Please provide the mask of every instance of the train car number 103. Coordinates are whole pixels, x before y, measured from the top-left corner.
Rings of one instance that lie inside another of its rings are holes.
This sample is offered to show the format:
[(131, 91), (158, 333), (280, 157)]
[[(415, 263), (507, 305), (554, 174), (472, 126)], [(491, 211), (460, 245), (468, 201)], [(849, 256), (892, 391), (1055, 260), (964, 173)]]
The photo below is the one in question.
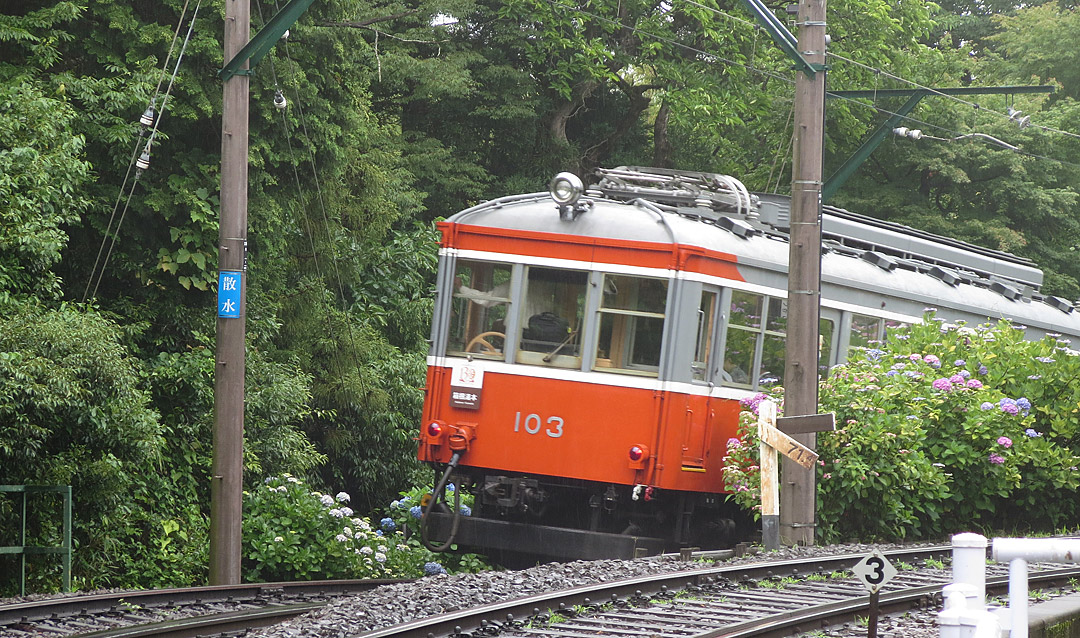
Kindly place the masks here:
[(532, 413), (527, 415), (522, 420), (522, 414), (519, 410), (515, 415), (514, 432), (520, 432), (523, 425), (525, 433), (532, 434), (537, 434), (543, 429), (547, 436), (554, 438), (562, 437), (563, 433), (564, 420), (561, 417), (555, 416), (548, 417), (545, 422), (538, 414)]

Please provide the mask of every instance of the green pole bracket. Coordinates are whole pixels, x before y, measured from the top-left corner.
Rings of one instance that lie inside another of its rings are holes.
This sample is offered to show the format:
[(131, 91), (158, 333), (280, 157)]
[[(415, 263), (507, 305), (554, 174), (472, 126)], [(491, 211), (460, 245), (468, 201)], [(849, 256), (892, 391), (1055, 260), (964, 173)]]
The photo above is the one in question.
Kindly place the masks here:
[(822, 189), (822, 200), (827, 201), (856, 171), (891, 131), (898, 124), (910, 113), (923, 97), (930, 95), (959, 96), (964, 95), (1050, 93), (1056, 88), (1049, 85), (1028, 86), (972, 87), (901, 89), (838, 91), (828, 91), (827, 96), (853, 99), (872, 98), (908, 97), (907, 101), (880, 125), (874, 132), (838, 170), (827, 180)]
[(292, 0), (272, 17), (262, 30), (258, 33), (217, 73), (225, 81), (236, 75), (251, 75), (251, 70), (242, 68), (244, 64), (250, 61), (250, 67), (255, 67), (284, 34), (310, 6), (315, 0)]
[(775, 15), (772, 11), (759, 0), (742, 0), (743, 3), (758, 20), (780, 48), (794, 61), (796, 70), (804, 71), (808, 76), (813, 77), (816, 71), (825, 69), (823, 65), (810, 63), (802, 56), (797, 47), (797, 39)]

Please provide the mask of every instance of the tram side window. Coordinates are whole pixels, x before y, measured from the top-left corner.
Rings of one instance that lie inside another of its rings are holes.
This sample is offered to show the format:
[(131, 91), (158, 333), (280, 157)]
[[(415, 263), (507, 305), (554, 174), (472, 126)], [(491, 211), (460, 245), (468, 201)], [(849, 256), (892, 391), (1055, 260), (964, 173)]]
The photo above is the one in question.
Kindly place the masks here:
[(455, 274), (447, 354), (463, 356), (467, 354), (481, 358), (501, 359), (504, 353), (506, 320), (510, 305), (511, 265), (464, 260), (459, 260)]
[(581, 338), (588, 276), (588, 272), (537, 267), (533, 266), (527, 270), (519, 347), (516, 359), (521, 363), (571, 368), (578, 368), (581, 364)]
[(721, 379), (727, 383), (741, 385), (751, 385), (749, 371), (753, 371), (758, 337), (760, 333), (764, 300), (763, 296), (741, 291), (732, 291), (731, 304)]
[(693, 379), (697, 381), (708, 381), (709, 367), (716, 313), (716, 304), (717, 292), (707, 290), (702, 292), (698, 313), (696, 341), (694, 353), (694, 359), (691, 365)]
[(599, 371), (612, 371), (653, 376), (658, 375), (668, 286), (667, 280), (620, 275), (606, 274), (599, 312), (599, 336), (597, 344), (595, 369)]
[(819, 377), (823, 378), (828, 376), (829, 367), (831, 362), (834, 322), (829, 319), (819, 319), (819, 342), (818, 363)]
[(884, 320), (878, 317), (856, 314), (852, 314), (847, 358), (851, 359), (856, 350), (870, 348), (883, 339)]
[(722, 381), (731, 385), (750, 387), (782, 383), (785, 365), (786, 318), (786, 301), (780, 298), (770, 297), (736, 290), (732, 291), (730, 316), (725, 346)]

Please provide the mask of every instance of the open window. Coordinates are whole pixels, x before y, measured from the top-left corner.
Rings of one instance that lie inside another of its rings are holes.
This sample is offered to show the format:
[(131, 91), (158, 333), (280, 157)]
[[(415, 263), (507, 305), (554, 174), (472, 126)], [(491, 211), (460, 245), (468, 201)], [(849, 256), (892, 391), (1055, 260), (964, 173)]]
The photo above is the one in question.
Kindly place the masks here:
[(695, 347), (691, 365), (692, 377), (693, 381), (710, 381), (710, 363), (712, 359), (713, 336), (716, 324), (718, 292), (712, 290), (702, 290), (697, 316)]
[(581, 365), (581, 337), (588, 277), (588, 272), (531, 266), (527, 268), (522, 308), (518, 351), (515, 359), (520, 363), (579, 369)]
[(501, 360), (504, 356), (506, 341), (506, 321), (510, 307), (511, 265), (499, 264), (459, 259), (455, 274), (447, 355), (468, 356)]
[(609, 371), (654, 376), (658, 375), (663, 334), (668, 281), (661, 279), (647, 278), (624, 275), (604, 274), (603, 292), (599, 309), (599, 335), (597, 345), (595, 371)]

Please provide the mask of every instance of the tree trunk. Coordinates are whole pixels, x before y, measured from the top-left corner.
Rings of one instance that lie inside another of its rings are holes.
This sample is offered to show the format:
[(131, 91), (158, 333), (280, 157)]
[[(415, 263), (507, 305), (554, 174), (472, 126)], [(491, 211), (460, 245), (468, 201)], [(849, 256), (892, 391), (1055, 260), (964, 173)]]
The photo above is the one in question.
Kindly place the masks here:
[(670, 109), (668, 104), (665, 99), (661, 104), (654, 123), (654, 152), (652, 166), (660, 168), (673, 168), (673, 158), (672, 160), (673, 149), (668, 134), (668, 126), (670, 113)]

